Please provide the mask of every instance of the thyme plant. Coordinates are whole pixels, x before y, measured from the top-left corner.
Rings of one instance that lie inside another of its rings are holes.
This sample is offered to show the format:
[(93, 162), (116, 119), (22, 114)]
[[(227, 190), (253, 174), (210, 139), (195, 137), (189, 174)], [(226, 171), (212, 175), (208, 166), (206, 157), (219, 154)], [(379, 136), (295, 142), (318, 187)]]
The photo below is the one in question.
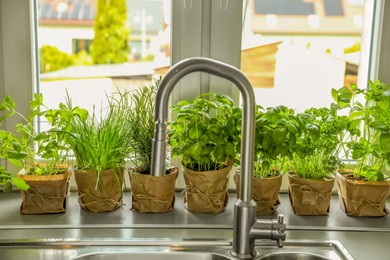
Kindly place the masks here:
[(152, 143), (154, 136), (155, 122), (154, 115), (156, 90), (161, 79), (157, 79), (152, 85), (143, 87), (125, 94), (125, 98), (130, 100), (128, 102), (131, 106), (132, 111), (127, 114), (127, 119), (128, 127), (131, 129), (132, 135), (130, 135), (130, 144), (131, 150), (130, 155), (130, 159), (141, 173), (142, 172), (149, 173), (151, 165)]

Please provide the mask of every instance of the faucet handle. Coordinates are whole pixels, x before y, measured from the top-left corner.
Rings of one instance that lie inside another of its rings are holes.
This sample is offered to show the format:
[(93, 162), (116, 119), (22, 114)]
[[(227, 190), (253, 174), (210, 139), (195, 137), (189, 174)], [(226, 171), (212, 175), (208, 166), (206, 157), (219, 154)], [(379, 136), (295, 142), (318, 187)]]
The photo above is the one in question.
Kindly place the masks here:
[(283, 224), (284, 222), (284, 214), (278, 214), (277, 217), (277, 221), (279, 224)]
[(283, 246), (283, 242), (286, 238), (286, 232), (285, 234), (286, 229), (286, 225), (284, 221), (284, 216), (283, 214), (279, 214), (278, 213), (277, 218), (273, 227), (273, 234), (274, 238), (276, 241), (278, 246), (281, 247)]

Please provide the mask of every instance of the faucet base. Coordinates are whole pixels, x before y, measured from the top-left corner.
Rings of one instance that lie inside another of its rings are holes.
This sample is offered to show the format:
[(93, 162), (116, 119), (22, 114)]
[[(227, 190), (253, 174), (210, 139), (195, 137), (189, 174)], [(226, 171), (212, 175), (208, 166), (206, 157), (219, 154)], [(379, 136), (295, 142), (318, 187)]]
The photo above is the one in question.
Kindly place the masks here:
[(234, 227), (233, 248), (231, 254), (236, 257), (242, 259), (253, 258), (255, 254), (254, 245), (254, 241), (249, 235), (250, 231), (256, 220), (256, 203), (252, 200), (248, 202), (238, 199), (234, 205)]

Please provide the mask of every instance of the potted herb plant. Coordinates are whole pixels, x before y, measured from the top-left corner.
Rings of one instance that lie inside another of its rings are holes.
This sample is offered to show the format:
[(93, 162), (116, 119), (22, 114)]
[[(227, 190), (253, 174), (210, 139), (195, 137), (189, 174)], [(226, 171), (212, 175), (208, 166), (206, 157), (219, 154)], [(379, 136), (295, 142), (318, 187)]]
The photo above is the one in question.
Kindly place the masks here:
[(237, 162), (237, 147), (239, 147), (241, 111), (228, 96), (211, 93), (206, 93), (199, 96), (192, 101), (182, 101), (175, 105), (172, 110), (178, 117), (170, 123), (169, 143), (172, 148), (172, 155), (181, 159), (185, 183), (185, 206), (188, 210), (196, 212), (215, 213), (222, 212), (226, 207), (228, 199), (227, 186), (229, 173), (234, 162)]
[(338, 90), (332, 90), (332, 95), (340, 109), (349, 108), (349, 116), (350, 122), (348, 130), (351, 134), (351, 138), (345, 143), (347, 160), (355, 163), (352, 171), (339, 171), (336, 176), (339, 191), (340, 207), (350, 216), (385, 216), (390, 212), (386, 207), (386, 202), (390, 195), (390, 180), (388, 172), (390, 164), (390, 86), (379, 81), (369, 81), (367, 89), (360, 89), (356, 84), (352, 84), (350, 89), (343, 87)]
[(333, 104), (328, 108), (311, 108), (298, 115), (302, 132), (298, 135), (290, 165), (289, 180), (289, 196), (292, 208), (295, 214), (300, 215), (329, 215), (331, 193), (334, 185), (334, 175), (340, 164), (340, 160), (338, 156), (341, 148), (341, 140), (343, 140), (348, 120), (346, 116), (338, 116), (337, 106)]
[[(34, 120), (39, 116), (45, 116), (51, 110), (40, 110), (44, 107), (42, 95), (34, 94), (34, 98), (30, 103), (30, 113), (26, 118), (15, 110), (15, 104), (10, 96), (5, 97), (1, 102), (0, 109), (4, 114), (0, 119), (0, 123), (7, 118), (13, 115), (19, 115), (23, 122), (16, 125), (16, 133), (0, 130), (0, 156), (20, 169), (17, 175), (12, 174), (3, 167), (0, 170), (0, 183), (5, 191), (10, 191), (13, 185), (21, 189), (22, 193), (22, 204), (20, 210), (21, 214), (35, 214), (62, 213), (66, 211), (69, 193), (69, 182), (72, 172), (65, 162), (69, 151), (69, 147), (66, 143), (66, 136), (58, 132), (49, 130), (38, 133), (34, 128)], [(45, 160), (45, 164), (41, 162), (38, 157)]]
[(77, 107), (73, 108), (69, 96), (65, 105), (61, 103), (58, 109), (53, 111), (53, 121), (57, 122), (58, 127), (58, 131), (66, 134), (71, 148), (75, 156), (76, 162), (75, 177), (79, 195), (78, 202), (83, 209), (93, 212), (101, 212), (112, 211), (122, 206), (123, 195), (122, 192), (124, 180), (124, 173), (125, 159), (128, 153), (131, 130), (123, 126), (128, 115), (127, 102), (122, 98), (107, 97), (109, 105), (98, 116), (95, 111), (90, 116), (87, 110)]
[(160, 80), (156, 80), (151, 86), (145, 86), (139, 89), (124, 94), (130, 105), (131, 111), (128, 115), (126, 122), (132, 133), (130, 137), (130, 146), (131, 152), (129, 157), (135, 166), (130, 169), (130, 179), (132, 199), (132, 209), (138, 212), (165, 212), (173, 210), (175, 199), (175, 185), (178, 174), (178, 167), (170, 167), (164, 176), (153, 176), (150, 174), (152, 147), (152, 143), (154, 135), (155, 123), (154, 114), (156, 90)]
[[(282, 178), (288, 162), (292, 155), (292, 150), (296, 142), (296, 136), (299, 132), (300, 128), (293, 110), (283, 106), (272, 107), (265, 109), (260, 106), (256, 106), (256, 130), (255, 135), (254, 170), (252, 182), (253, 199), (257, 204), (257, 214), (273, 214), (280, 204), (279, 193), (282, 182)], [(238, 192), (240, 177), (236, 174), (234, 178)]]

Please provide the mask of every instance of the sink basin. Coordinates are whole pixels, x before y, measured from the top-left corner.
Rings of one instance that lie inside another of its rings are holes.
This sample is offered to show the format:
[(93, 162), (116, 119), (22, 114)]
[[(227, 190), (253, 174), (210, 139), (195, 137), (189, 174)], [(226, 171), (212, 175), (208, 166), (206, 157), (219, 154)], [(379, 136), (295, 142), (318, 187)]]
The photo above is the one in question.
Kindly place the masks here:
[(329, 259), (329, 258), (319, 255), (310, 253), (302, 252), (278, 252), (276, 253), (272, 253), (259, 257), (256, 258), (256, 260), (324, 260)]
[[(235, 258), (213, 253), (199, 252), (163, 252), (165, 253), (157, 252), (147, 252), (145, 253), (94, 253), (82, 255), (73, 259), (76, 260), (107, 260), (105, 259), (114, 260), (123, 260), (127, 259), (138, 260), (180, 260), (184, 259), (189, 260), (231, 260)], [(254, 258), (258, 260), (322, 260), (330, 259), (320, 255), (310, 253), (302, 252), (278, 252), (276, 253), (272, 253), (262, 256)]]
[[(108, 239), (74, 240), (51, 240), (39, 239), (41, 240), (7, 241), (0, 241), (0, 255), (2, 259), (13, 260), (21, 259), (28, 260), (42, 259), (61, 260), (87, 260), (91, 259), (98, 260), (179, 260), (238, 260), (230, 254), (232, 247), (232, 242), (229, 240), (186, 240), (176, 239), (116, 240)], [(354, 259), (340, 242), (333, 241), (291, 240), (285, 242), (282, 248), (277, 247), (273, 244), (262, 242), (256, 243), (255, 249), (256, 253), (255, 260), (271, 260), (276, 259), (281, 260), (285, 259), (292, 260), (322, 260), (326, 259), (337, 260), (352, 260)]]
[(127, 259), (136, 260), (184, 260), (182, 259), (189, 260), (231, 260), (231, 258), (229, 257), (213, 253), (199, 252), (148, 252), (144, 253), (99, 253), (82, 255), (73, 259), (86, 260), (92, 259), (95, 260), (103, 259), (116, 260), (129, 260)]

